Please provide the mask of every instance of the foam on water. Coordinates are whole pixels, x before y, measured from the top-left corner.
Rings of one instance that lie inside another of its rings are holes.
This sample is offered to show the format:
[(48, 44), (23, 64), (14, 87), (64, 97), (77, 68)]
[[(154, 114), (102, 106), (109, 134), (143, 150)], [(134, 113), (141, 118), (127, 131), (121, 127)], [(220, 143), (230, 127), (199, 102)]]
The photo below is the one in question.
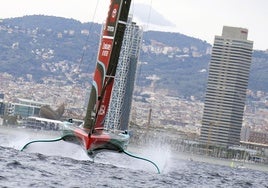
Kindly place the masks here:
[[(172, 153), (169, 146), (165, 144), (157, 142), (154, 142), (154, 144), (143, 145), (142, 147), (136, 147), (130, 146), (127, 150), (129, 153), (135, 156), (139, 157), (144, 158), (151, 161), (156, 164), (159, 169), (161, 174), (166, 173), (168, 173), (172, 164), (171, 157), (172, 159)], [(116, 153), (105, 152), (97, 155), (95, 159), (96, 162), (101, 163), (110, 164), (125, 168), (128, 168), (134, 170), (141, 170), (149, 172), (157, 173), (157, 170), (155, 166), (151, 163), (147, 161), (131, 157), (125, 154), (121, 153), (122, 154)], [(120, 155), (122, 156), (117, 156)]]
[(84, 150), (80, 146), (66, 142), (62, 141), (56, 141), (58, 142), (40, 143), (34, 143), (29, 145), (25, 150), (26, 152), (39, 153), (46, 155), (55, 156), (59, 156), (72, 158), (78, 160), (89, 160), (89, 158)]
[[(47, 142), (33, 143), (27, 146), (24, 150), (25, 152), (38, 153), (46, 155), (55, 156), (69, 157), (78, 160), (88, 160), (90, 159), (87, 155), (83, 148), (77, 145), (70, 143), (62, 141), (59, 141), (55, 142)], [(54, 131), (45, 131), (26, 129), (20, 128), (22, 129), (15, 129), (1, 128), (1, 129), (0, 133), (5, 134), (5, 140), (1, 145), (6, 147), (10, 147), (15, 149), (20, 150), (22, 149), (24, 145), (31, 141), (35, 140), (39, 140), (54, 139), (59, 137), (59, 133)]]
[[(268, 175), (267, 171), (260, 171), (244, 168), (233, 168), (227, 166), (205, 162), (200, 162), (195, 159), (189, 160), (188, 153), (183, 156), (179, 156), (162, 141), (153, 141), (152, 143), (139, 147), (130, 144), (128, 151), (156, 162), (162, 173), (158, 175), (154, 166), (147, 162), (122, 154), (108, 152), (102, 153), (96, 156), (95, 163), (91, 163), (81, 147), (66, 142), (44, 143), (35, 143), (31, 145), (23, 152), (10, 148), (10, 146), (21, 150), (21, 146), (33, 139), (42, 138), (54, 138), (58, 136), (53, 133), (48, 133), (40, 131), (35, 132), (17, 129), (3, 131), (0, 126), (0, 166), (1, 170), (0, 181), (0, 187), (81, 187), (178, 187), (261, 187), (267, 187), (267, 181)], [(75, 160), (80, 158), (83, 154), (87, 160)], [(43, 155), (38, 153), (48, 153), (48, 155)], [(62, 156), (49, 156), (53, 154)]]
[[(167, 173), (169, 170), (171, 163), (171, 152), (169, 146), (157, 143), (155, 145), (149, 144), (151, 145), (145, 145), (139, 148), (137, 155), (143, 157), (152, 161), (157, 165), (161, 173)], [(140, 169), (142, 169), (152, 171), (152, 168), (155, 172), (155, 168), (150, 163), (141, 161), (137, 161), (135, 164), (136, 168), (138, 165)]]
[[(92, 159), (88, 157), (85, 150), (81, 146), (67, 142), (61, 141), (55, 142), (36, 142), (29, 145), (22, 151), (32, 153), (39, 153), (44, 155), (53, 156), (59, 156), (72, 158), (78, 160), (87, 160), (92, 161)], [(31, 141), (35, 140), (39, 140), (54, 139), (59, 137), (59, 133), (52, 131), (46, 131), (23, 129), (15, 129), (13, 128), (9, 129), (3, 128), (0, 132), (5, 135), (5, 141), (2, 145), (6, 147), (10, 147), (18, 150), (22, 149), (24, 145)], [(98, 163), (109, 164), (125, 168), (148, 171), (149, 172), (156, 172), (155, 167), (151, 163), (137, 159), (131, 157), (124, 154), (115, 153), (107, 152), (97, 154), (94, 161)], [(159, 168), (162, 173), (168, 170), (168, 162), (170, 159), (170, 152), (168, 146), (162, 146), (158, 144), (158, 146), (154, 145), (155, 146), (150, 145), (139, 148), (138, 152), (129, 151), (133, 154), (153, 161)]]
[[(2, 127), (1, 130), (1, 134), (3, 134), (5, 139), (5, 140), (2, 144), (2, 146), (9, 147), (19, 150), (25, 145), (23, 144), (25, 144), (33, 139), (35, 139), (37, 132), (36, 132), (32, 130), (28, 130), (20, 128), (21, 129), (6, 128)], [(39, 135), (42, 136), (42, 135), (43, 134)]]

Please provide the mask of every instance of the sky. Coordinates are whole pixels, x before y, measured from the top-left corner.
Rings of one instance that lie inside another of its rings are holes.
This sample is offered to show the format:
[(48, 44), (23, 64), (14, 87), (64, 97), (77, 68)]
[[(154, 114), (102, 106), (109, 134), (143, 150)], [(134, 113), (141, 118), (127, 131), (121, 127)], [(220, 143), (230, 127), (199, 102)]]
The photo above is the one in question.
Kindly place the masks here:
[[(253, 48), (256, 50), (268, 50), (268, 26), (267, 22), (268, 16), (268, 0), (132, 0), (132, 7), (130, 13), (133, 14), (134, 20), (146, 30), (157, 30), (173, 32), (177, 32), (206, 41), (212, 45), (215, 35), (221, 35), (223, 25), (229, 26), (247, 28), (249, 32), (248, 39), (254, 42)], [(0, 18), (10, 18), (19, 17), (27, 15), (43, 15), (56, 16), (75, 19), (84, 22), (95, 22), (102, 23), (106, 17), (110, 0), (8, 0), (2, 2), (0, 6)]]

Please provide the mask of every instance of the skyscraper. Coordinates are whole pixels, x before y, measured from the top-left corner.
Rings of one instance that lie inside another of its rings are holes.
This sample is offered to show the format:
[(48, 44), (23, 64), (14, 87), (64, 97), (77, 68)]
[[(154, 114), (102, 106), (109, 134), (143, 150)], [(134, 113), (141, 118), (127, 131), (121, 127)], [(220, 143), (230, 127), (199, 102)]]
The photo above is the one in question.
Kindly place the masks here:
[[(0, 93), (0, 119), (2, 115), (3, 116), (5, 111), (5, 107), (4, 98), (4, 94)], [(1, 122), (0, 124), (1, 126)]]
[(135, 22), (132, 22), (132, 17), (130, 16), (127, 24), (121, 49), (119, 60), (115, 77), (115, 81), (111, 99), (107, 116), (105, 120), (105, 126), (111, 129), (127, 130), (129, 121), (129, 117), (131, 108), (132, 95), (134, 86), (134, 82), (136, 73), (136, 69), (139, 55), (141, 45), (142, 33), (142, 29), (138, 26), (137, 26)]
[(200, 139), (200, 142), (207, 145), (221, 145), (226, 146), (235, 145), (239, 145), (244, 109), (246, 95), (246, 91), (248, 84), (249, 74), (252, 56), (253, 42), (247, 40), (248, 30), (243, 28), (230, 27), (224, 26), (222, 32), (222, 36), (215, 36), (209, 68), (209, 73), (203, 115)]

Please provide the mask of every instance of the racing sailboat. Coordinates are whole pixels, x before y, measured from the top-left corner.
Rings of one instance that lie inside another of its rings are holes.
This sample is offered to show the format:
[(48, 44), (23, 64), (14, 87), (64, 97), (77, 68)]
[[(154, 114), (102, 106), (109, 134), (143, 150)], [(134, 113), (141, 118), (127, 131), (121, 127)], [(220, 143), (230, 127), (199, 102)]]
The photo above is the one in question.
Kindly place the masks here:
[(127, 131), (110, 132), (104, 129), (104, 123), (107, 112), (115, 77), (116, 69), (118, 63), (120, 52), (128, 17), (131, 1), (132, 0), (111, 0), (107, 18), (103, 29), (99, 47), (97, 62), (94, 74), (93, 82), (84, 124), (78, 127), (69, 122), (64, 122), (63, 136), (63, 140), (75, 143), (83, 144), (89, 156), (94, 157), (97, 153), (105, 150), (118, 152), (122, 152), (128, 144), (129, 138)]
[[(132, 157), (149, 162), (157, 168), (158, 173), (160, 173), (158, 166), (152, 161), (143, 157), (140, 157), (125, 151), (129, 141), (129, 135), (127, 131), (121, 130), (115, 131), (117, 130), (109, 131), (104, 128), (105, 117), (107, 113), (112, 92), (116, 70), (119, 59), (120, 52), (126, 27), (131, 1), (132, 0), (110, 0), (110, 5), (107, 18), (102, 33), (99, 48), (97, 61), (93, 79), (92, 87), (84, 123), (80, 126), (76, 126), (71, 120), (64, 123), (61, 137), (53, 139), (35, 140), (29, 142), (20, 150), (22, 151), (30, 144), (38, 142), (54, 142), (62, 140), (76, 144), (83, 145), (89, 157), (93, 157), (98, 153), (104, 151), (122, 152)], [(125, 125), (121, 127), (129, 127)]]

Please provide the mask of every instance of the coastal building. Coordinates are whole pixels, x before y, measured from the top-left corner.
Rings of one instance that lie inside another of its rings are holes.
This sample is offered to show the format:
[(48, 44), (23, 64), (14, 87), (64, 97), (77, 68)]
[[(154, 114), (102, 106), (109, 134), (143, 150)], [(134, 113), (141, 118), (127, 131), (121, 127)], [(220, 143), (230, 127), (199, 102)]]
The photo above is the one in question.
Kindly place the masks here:
[(41, 102), (25, 99), (18, 98), (16, 102), (8, 103), (7, 108), (7, 114), (10, 115), (19, 116), (23, 118), (31, 116), (39, 116), (40, 109), (42, 106), (49, 105), (49, 104)]
[(105, 121), (105, 126), (111, 129), (127, 130), (129, 121), (129, 117), (131, 108), (132, 95), (134, 86), (134, 82), (136, 73), (136, 69), (138, 60), (141, 43), (142, 37), (142, 29), (134, 22), (132, 22), (132, 17), (130, 16), (127, 24), (121, 49), (120, 55), (115, 77), (115, 81), (108, 112), (107, 117)]
[(213, 145), (227, 146), (238, 145), (240, 144), (240, 135), (242, 124), (245, 103), (246, 91), (248, 84), (249, 74), (251, 62), (253, 45), (252, 41), (247, 40), (248, 30), (244, 28), (241, 28), (224, 26), (222, 32), (222, 36), (215, 36), (209, 68), (209, 73), (205, 99), (200, 138), (200, 142), (208, 146)]

